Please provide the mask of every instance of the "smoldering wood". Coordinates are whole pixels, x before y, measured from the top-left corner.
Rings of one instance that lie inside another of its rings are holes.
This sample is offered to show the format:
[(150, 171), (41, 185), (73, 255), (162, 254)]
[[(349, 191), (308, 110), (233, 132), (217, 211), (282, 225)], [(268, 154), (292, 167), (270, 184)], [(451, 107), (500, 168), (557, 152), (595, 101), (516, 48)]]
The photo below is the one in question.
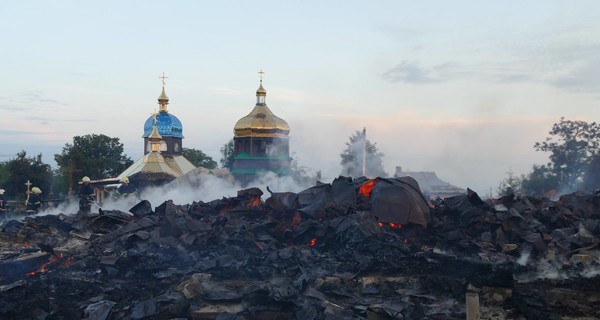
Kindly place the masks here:
[(571, 317), (599, 318), (600, 314), (595, 304), (600, 301), (598, 267), (600, 196), (596, 194), (569, 194), (554, 202), (542, 197), (506, 197), (484, 201), (470, 189), (466, 195), (421, 203), (422, 196), (410, 181), (378, 179), (368, 197), (357, 193), (369, 179), (340, 177), (329, 184), (320, 184), (297, 193), (268, 189), (268, 199), (261, 201), (262, 191), (256, 188), (242, 190), (234, 197), (180, 205), (167, 201), (154, 207), (145, 199), (132, 208), (129, 213), (104, 209), (101, 215), (65, 214), (5, 222), (0, 233), (0, 317), (44, 319), (163, 319), (174, 318), (213, 319), (464, 319), (470, 314), (467, 293), (477, 293), (481, 319), (567, 319)]

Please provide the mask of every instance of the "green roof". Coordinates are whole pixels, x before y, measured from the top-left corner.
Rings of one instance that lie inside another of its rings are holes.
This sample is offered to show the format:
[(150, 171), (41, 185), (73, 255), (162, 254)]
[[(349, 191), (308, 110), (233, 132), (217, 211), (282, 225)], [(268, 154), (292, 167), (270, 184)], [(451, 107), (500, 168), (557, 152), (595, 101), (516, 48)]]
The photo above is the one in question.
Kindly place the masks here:
[(273, 170), (262, 169), (264, 168), (251, 169), (235, 168), (230, 171), (234, 174), (250, 174), (255, 175), (261, 172), (273, 172), (280, 175), (288, 175), (292, 172), (284, 170), (281, 169)]
[(246, 160), (291, 160), (292, 158), (287, 155), (275, 156), (252, 156), (247, 153), (243, 152), (239, 154), (233, 159)]

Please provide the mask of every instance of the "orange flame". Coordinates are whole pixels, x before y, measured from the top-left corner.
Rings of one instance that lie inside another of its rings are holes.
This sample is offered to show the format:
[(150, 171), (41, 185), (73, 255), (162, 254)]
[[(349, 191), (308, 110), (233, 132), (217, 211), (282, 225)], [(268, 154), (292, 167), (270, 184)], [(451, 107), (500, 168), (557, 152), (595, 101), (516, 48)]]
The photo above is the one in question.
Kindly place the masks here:
[[(390, 228), (395, 229), (399, 229), (403, 228), (403, 226), (402, 224), (390, 222), (390, 223), (387, 224)], [(378, 222), (378, 225), (383, 228), (384, 227), (386, 226), (386, 223), (380, 222)]]
[[(38, 269), (39, 270), (27, 273), (25, 274), (28, 276), (33, 276), (39, 273), (44, 273), (48, 270), (47, 267), (53, 263), (57, 262), (58, 261), (64, 257), (64, 253), (61, 253), (55, 256), (51, 256), (49, 260), (41, 265)], [(77, 260), (71, 257), (64, 262), (59, 265), (58, 267), (67, 267), (74, 263)]]
[(374, 180), (370, 180), (366, 182), (359, 187), (359, 194), (365, 197), (369, 198), (371, 195), (372, 190), (374, 186), (375, 186), (377, 182)]
[(249, 207), (253, 207), (258, 206), (262, 203), (262, 201), (260, 197), (258, 197), (253, 200), (249, 202), (247, 206)]
[(317, 241), (317, 239), (316, 238), (312, 238), (310, 241), (310, 244), (309, 242), (308, 246), (313, 247), (316, 245)]
[(393, 223), (389, 223), (390, 228), (395, 229), (400, 229), (404, 226), (401, 224)]

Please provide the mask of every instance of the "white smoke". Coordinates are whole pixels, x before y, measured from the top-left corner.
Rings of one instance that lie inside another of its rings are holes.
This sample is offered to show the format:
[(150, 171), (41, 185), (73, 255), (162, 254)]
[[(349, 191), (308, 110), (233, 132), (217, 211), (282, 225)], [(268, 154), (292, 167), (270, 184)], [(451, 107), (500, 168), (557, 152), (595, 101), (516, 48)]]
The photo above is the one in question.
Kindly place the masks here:
[(545, 259), (540, 259), (531, 263), (530, 266), (533, 266), (533, 271), (523, 274), (521, 274), (516, 277), (519, 282), (529, 282), (537, 280), (567, 280), (574, 277), (591, 278), (600, 275), (600, 266), (596, 263), (588, 263), (581, 265), (583, 266), (576, 267), (565, 262), (560, 259), (549, 260)]
[(208, 173), (202, 173), (176, 180), (164, 186), (147, 188), (140, 193), (139, 198), (130, 198), (114, 201), (115, 200), (106, 201), (102, 208), (105, 210), (118, 210), (126, 212), (141, 200), (148, 200), (154, 208), (164, 202), (170, 200), (177, 205), (183, 205), (201, 201), (206, 202), (221, 199), (224, 197), (235, 197), (240, 190), (256, 187), (260, 189), (263, 193), (262, 197), (263, 201), (271, 195), (267, 192), (267, 187), (274, 192), (298, 192), (310, 187), (298, 184), (292, 177), (286, 176), (280, 176), (269, 172), (258, 178), (255, 182), (243, 187), (236, 181), (228, 177), (221, 177)]
[(522, 266), (528, 265), (527, 264), (529, 263), (530, 255), (530, 249), (525, 248), (521, 253), (521, 256), (517, 259), (516, 263)]

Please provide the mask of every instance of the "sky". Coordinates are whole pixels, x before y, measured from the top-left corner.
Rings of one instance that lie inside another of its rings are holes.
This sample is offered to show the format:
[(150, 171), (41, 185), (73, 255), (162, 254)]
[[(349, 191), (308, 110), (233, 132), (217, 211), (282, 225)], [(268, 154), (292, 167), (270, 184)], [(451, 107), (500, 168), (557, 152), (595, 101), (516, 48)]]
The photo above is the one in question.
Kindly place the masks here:
[(3, 1), (0, 5), (0, 64), (0, 161), (8, 161), (23, 149), (30, 155), (43, 154), (43, 161), (55, 167), (54, 157), (74, 136), (95, 133), (119, 138), (125, 148), (125, 154), (135, 160), (143, 154), (143, 123), (157, 109), (162, 83), (158, 77), (165, 72), (169, 111), (183, 121), (184, 147), (200, 149), (218, 162), (221, 157), (219, 149), (233, 137), (233, 125), (252, 110), (259, 81), (258, 71), (263, 69), (268, 108), (290, 124), (290, 150), (294, 158), (313, 173), (320, 170), (326, 182), (341, 174), (340, 156), (351, 135), (367, 127), (367, 137), (382, 153), (386, 172), (392, 176), (399, 165), (406, 171), (435, 171), (440, 178), (462, 188), (470, 188), (481, 194), (494, 193), (509, 170), (518, 175), (529, 173), (533, 165), (548, 163), (548, 154), (533, 150), (534, 143), (545, 139), (553, 124), (562, 118), (594, 122), (600, 117), (600, 1), (372, 1), (202, 1)]

